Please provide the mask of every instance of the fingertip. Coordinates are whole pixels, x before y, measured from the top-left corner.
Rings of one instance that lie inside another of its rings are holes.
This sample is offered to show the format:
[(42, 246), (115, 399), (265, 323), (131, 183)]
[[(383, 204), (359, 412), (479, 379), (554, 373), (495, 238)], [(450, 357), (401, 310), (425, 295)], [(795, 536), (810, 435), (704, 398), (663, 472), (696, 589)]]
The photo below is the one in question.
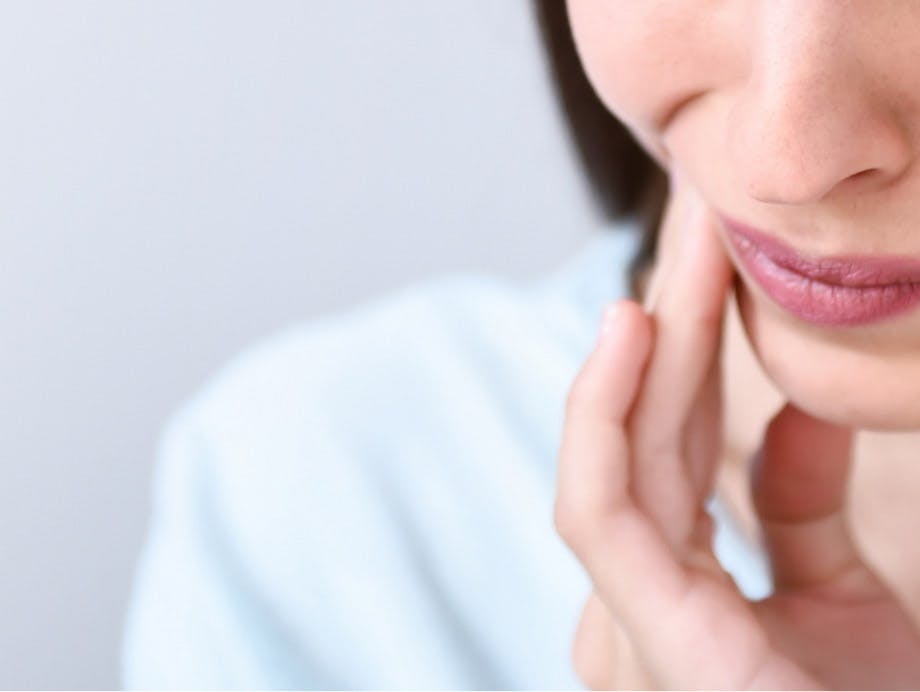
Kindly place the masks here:
[(622, 417), (631, 405), (637, 391), (643, 370), (650, 354), (652, 341), (652, 323), (639, 304), (629, 298), (610, 302), (604, 308), (595, 349), (589, 357), (574, 382), (569, 395), (569, 410), (587, 410), (598, 408), (604, 412), (604, 417), (617, 419)]
[(600, 367), (612, 368), (618, 372), (629, 372), (642, 369), (649, 358), (653, 341), (654, 317), (645, 312), (644, 307), (632, 299), (622, 299), (611, 302), (604, 308), (595, 351)]
[(650, 343), (651, 337), (651, 318), (641, 305), (631, 299), (619, 299), (606, 304), (603, 311), (598, 336), (598, 347), (609, 347), (624, 343), (640, 349)]

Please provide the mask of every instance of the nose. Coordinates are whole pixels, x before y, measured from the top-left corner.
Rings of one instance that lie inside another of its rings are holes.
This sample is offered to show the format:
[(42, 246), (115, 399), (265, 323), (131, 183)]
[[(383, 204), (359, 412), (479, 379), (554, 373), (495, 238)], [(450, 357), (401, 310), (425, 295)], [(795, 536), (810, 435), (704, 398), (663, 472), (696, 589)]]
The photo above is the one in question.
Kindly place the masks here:
[(912, 151), (907, 131), (900, 120), (896, 97), (888, 97), (879, 81), (878, 45), (862, 51), (852, 24), (861, 18), (840, 10), (845, 5), (865, 7), (872, 4), (790, 0), (770, 0), (760, 25), (764, 29), (750, 47), (750, 73), (730, 114), (728, 135), (731, 161), (748, 195), (761, 202), (793, 205), (812, 204), (839, 193), (856, 194), (884, 188), (900, 177), (912, 160)]

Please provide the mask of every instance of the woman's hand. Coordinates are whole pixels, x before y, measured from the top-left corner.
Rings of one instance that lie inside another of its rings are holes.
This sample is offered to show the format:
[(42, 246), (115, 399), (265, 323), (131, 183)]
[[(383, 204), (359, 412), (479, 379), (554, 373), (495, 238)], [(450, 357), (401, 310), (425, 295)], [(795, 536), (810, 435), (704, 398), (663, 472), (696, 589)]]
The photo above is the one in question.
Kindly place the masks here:
[(661, 254), (651, 286), (654, 318), (633, 301), (621, 301), (608, 308), (597, 345), (573, 383), (567, 403), (554, 516), (556, 528), (589, 573), (594, 589), (584, 609), (573, 653), (577, 673), (590, 688), (708, 688), (712, 689), (915, 688), (920, 686), (920, 636), (898, 602), (858, 554), (844, 516), (852, 434), (787, 405), (770, 423), (753, 469), (752, 490), (773, 573), (774, 593), (762, 602), (748, 603), (712, 553), (713, 522), (704, 509), (721, 455), (719, 364), (721, 325), (732, 271), (705, 205), (687, 185), (677, 183), (662, 230)]

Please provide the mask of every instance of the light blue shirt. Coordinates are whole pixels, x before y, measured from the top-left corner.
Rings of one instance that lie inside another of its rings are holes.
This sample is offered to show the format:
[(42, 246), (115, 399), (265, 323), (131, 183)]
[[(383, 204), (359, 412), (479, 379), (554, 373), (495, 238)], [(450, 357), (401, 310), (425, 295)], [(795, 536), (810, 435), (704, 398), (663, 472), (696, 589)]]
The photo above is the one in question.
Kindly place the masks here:
[[(534, 281), (514, 281), (480, 274), (454, 275), (420, 283), (274, 336), (234, 359), (174, 415), (164, 434), (156, 467), (150, 533), (138, 567), (123, 643), (123, 682), (131, 688), (341, 688), (582, 689), (571, 663), (572, 640), (591, 582), (554, 529), (552, 518), (557, 457), (568, 387), (593, 345), (602, 306), (626, 293), (626, 268), (636, 238), (622, 228), (596, 234), (563, 267)], [(764, 596), (770, 587), (762, 556), (714, 500), (717, 555), (749, 597)]]

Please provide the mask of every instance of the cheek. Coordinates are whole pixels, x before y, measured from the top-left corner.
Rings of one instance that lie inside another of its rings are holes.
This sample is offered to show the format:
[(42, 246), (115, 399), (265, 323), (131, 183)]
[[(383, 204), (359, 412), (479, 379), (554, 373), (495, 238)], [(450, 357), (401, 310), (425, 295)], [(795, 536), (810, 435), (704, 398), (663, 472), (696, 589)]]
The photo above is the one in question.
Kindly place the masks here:
[(735, 28), (743, 18), (735, 16), (740, 4), (714, 0), (567, 0), (568, 14), (575, 43), (584, 69), (594, 89), (607, 108), (629, 126), (642, 132), (648, 140), (659, 133), (656, 127), (680, 105), (702, 94), (715, 90), (737, 78), (743, 72), (747, 48)]
[(808, 330), (803, 330), (770, 308), (757, 303), (745, 288), (739, 294), (740, 315), (751, 344), (765, 372), (786, 398), (813, 415), (831, 422), (867, 430), (914, 430), (920, 428), (920, 397), (916, 383), (920, 381), (920, 352), (904, 352), (895, 356), (883, 355), (868, 348), (856, 350), (817, 338)]
[[(712, 44), (711, 26), (708, 36), (704, 36), (706, 12), (700, 12), (699, 0), (630, 0), (568, 0), (568, 12), (574, 38), (583, 67), (596, 92), (607, 108), (629, 126), (647, 132), (651, 131), (652, 125), (689, 91), (697, 89), (700, 79), (711, 73), (710, 66), (701, 57)], [(694, 60), (686, 59), (692, 53)]]
[(655, 101), (653, 84), (644, 78), (647, 68), (642, 57), (649, 54), (643, 47), (649, 41), (637, 32), (642, 29), (645, 12), (641, 11), (641, 3), (599, 2), (595, 0), (569, 0), (568, 11), (573, 35), (583, 67), (595, 91), (608, 109), (629, 125), (641, 120), (643, 115)]

